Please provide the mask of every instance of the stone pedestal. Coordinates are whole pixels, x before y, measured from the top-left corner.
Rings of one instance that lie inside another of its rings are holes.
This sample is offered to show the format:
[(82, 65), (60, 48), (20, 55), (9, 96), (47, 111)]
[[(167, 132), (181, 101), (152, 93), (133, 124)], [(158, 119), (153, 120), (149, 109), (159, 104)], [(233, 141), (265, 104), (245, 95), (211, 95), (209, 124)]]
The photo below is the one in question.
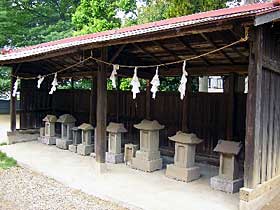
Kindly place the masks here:
[(94, 150), (94, 146), (92, 142), (92, 131), (95, 129), (89, 124), (83, 123), (85, 124), (80, 125), (78, 128), (82, 130), (82, 143), (77, 146), (77, 152), (79, 155), (83, 155), (86, 156), (91, 154)]
[(162, 168), (162, 160), (160, 156), (159, 147), (159, 130), (163, 129), (164, 127), (165, 126), (161, 125), (156, 121), (143, 120), (140, 124), (138, 124), (134, 125), (134, 127), (140, 130), (140, 150), (136, 152), (135, 158), (132, 158), (132, 162), (131, 167), (135, 169), (141, 170), (147, 172), (152, 172), (156, 170), (158, 170)]
[(55, 124), (57, 120), (56, 116), (52, 115), (47, 115), (43, 120), (45, 123), (44, 132), (42, 128), (40, 131), (40, 137), (38, 137), (38, 141), (44, 144), (50, 145), (54, 145), (56, 144), (55, 129)]
[(195, 153), (196, 145), (202, 142), (202, 140), (198, 138), (197, 138), (195, 134), (189, 134), (178, 131), (175, 136), (169, 137), (169, 139), (175, 142), (175, 149), (174, 164), (167, 165), (166, 176), (180, 181), (189, 182), (200, 178), (200, 168), (197, 166), (195, 166)]
[(77, 153), (77, 145), (82, 143), (82, 134), (81, 130), (77, 127), (73, 127), (75, 128), (72, 128), (73, 136), (73, 144), (69, 145), (69, 151), (76, 153)]
[(108, 152), (106, 152), (106, 162), (115, 164), (124, 162), (124, 155), (121, 151), (121, 145), (123, 133), (127, 132), (127, 131), (122, 123), (114, 123), (110, 122), (107, 128), (107, 132), (109, 133), (108, 146)]
[(236, 155), (238, 155), (243, 145), (239, 142), (227, 141), (220, 140), (214, 150), (216, 152), (220, 152), (220, 160), (219, 175), (211, 178), (210, 183), (212, 188), (216, 190), (225, 191), (223, 192), (233, 193), (238, 192), (241, 187), (243, 187), (243, 179), (239, 177), (239, 166), (238, 162), (236, 158)]
[(135, 158), (136, 156), (136, 152), (139, 148), (139, 146), (138, 145), (130, 144), (125, 144), (124, 159), (125, 164), (131, 166), (132, 162), (132, 158)]
[(61, 149), (68, 150), (69, 146), (69, 145), (73, 143), (73, 138), (72, 129), (75, 125), (76, 120), (72, 115), (68, 114), (63, 114), (65, 115), (60, 116), (58, 120), (56, 121), (59, 123), (61, 123), (61, 138), (57, 138), (56, 141), (56, 146)]

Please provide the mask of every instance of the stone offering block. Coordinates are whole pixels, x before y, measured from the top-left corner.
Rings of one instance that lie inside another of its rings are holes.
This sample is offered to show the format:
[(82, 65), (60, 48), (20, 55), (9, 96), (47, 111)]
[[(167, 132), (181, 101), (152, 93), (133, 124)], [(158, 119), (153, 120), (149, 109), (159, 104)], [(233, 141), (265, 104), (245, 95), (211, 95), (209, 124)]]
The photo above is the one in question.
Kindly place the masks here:
[(56, 145), (56, 137), (52, 137), (45, 136), (41, 137), (38, 137), (38, 141), (41, 143), (49, 145)]
[(139, 148), (139, 146), (137, 145), (129, 144), (125, 144), (125, 148), (124, 161), (126, 165), (131, 165), (132, 159), (133, 158), (135, 157), (136, 153), (136, 152)]
[(90, 145), (80, 144), (77, 146), (77, 153), (80, 155), (87, 156), (91, 154), (94, 150), (94, 145)]
[(56, 138), (56, 146), (61, 149), (68, 150), (69, 149), (69, 145), (70, 145), (74, 142), (71, 140), (62, 139), (58, 138), (57, 140)]
[(69, 150), (70, 151), (76, 153), (77, 153), (77, 145), (75, 145), (71, 144), (71, 146), (70, 144), (68, 148)]
[(168, 165), (167, 164), (166, 176), (173, 179), (180, 181), (186, 182), (190, 182), (199, 179), (200, 175), (200, 168), (195, 166), (195, 167), (188, 168), (184, 168), (178, 167), (172, 164)]
[(162, 169), (162, 159), (160, 158), (161, 159), (152, 160), (148, 161), (143, 159), (138, 158), (134, 158), (133, 157), (131, 166), (133, 169), (137, 169), (146, 172), (151, 172)]
[(118, 154), (107, 152), (106, 153), (106, 162), (116, 164), (125, 162), (124, 161), (124, 154), (122, 153)]
[(219, 190), (224, 192), (233, 193), (239, 192), (239, 189), (244, 186), (244, 182), (242, 178), (234, 180), (230, 180), (219, 176), (214, 176), (216, 177), (212, 177), (210, 181), (211, 187), (212, 188), (216, 190)]

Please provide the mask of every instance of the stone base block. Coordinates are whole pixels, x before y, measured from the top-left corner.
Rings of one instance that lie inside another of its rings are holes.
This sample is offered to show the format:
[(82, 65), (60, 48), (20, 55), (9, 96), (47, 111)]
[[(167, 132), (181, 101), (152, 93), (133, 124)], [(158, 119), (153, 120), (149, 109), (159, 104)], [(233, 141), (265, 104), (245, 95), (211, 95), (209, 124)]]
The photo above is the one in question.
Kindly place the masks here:
[(136, 157), (137, 158), (132, 158), (132, 162), (131, 167), (135, 169), (141, 170), (147, 172), (151, 172), (162, 169), (162, 160), (161, 158), (159, 159), (147, 161), (147, 160), (140, 159)]
[(92, 156), (95, 160), (96, 156), (96, 155), (93, 151), (90, 155), (91, 158)]
[(160, 159), (160, 151), (153, 152), (149, 152), (138, 150), (140, 151), (136, 151), (136, 157), (139, 159), (145, 160), (147, 161)]
[(94, 149), (94, 145), (89, 145), (79, 144), (77, 147), (77, 153), (80, 155), (86, 156), (91, 154), (92, 153)]
[(73, 143), (73, 141), (71, 140), (60, 139), (56, 139), (56, 147), (57, 147), (61, 149), (68, 150), (69, 149), (69, 145)]
[(106, 152), (106, 162), (116, 164), (125, 162), (124, 161), (124, 155), (123, 153), (119, 154), (109, 153), (111, 152)]
[(43, 136), (45, 137), (38, 137), (38, 141), (44, 144), (51, 145), (56, 145), (56, 137), (49, 137)]
[(34, 141), (34, 140), (36, 141), (40, 135), (39, 130), (40, 129), (29, 129), (27, 130), (17, 130), (13, 132), (7, 132), (7, 135), (8, 139), (7, 144), (11, 144), (23, 142)]
[(233, 193), (239, 192), (239, 189), (244, 186), (242, 185), (244, 184), (243, 179), (231, 180), (227, 179), (217, 176), (210, 178), (211, 189), (212, 188), (216, 190), (219, 190), (224, 192)]
[(188, 168), (184, 168), (178, 167), (173, 164), (169, 164), (168, 166), (167, 164), (166, 175), (167, 177), (180, 181), (186, 182), (190, 182), (196, 180), (200, 178), (200, 168), (196, 166), (194, 167)]
[(76, 153), (77, 153), (77, 145), (75, 145), (71, 144), (70, 146), (69, 144), (69, 151)]

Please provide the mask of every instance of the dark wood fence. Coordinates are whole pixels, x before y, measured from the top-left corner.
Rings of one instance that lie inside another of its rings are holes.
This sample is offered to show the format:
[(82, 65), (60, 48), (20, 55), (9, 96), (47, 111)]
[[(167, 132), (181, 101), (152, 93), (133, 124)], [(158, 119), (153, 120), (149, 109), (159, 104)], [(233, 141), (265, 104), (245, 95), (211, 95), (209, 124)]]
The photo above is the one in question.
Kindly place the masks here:
[[(52, 97), (47, 92), (35, 90), (33, 85), (32, 90), (27, 85), (21, 92), (21, 127), (24, 128), (38, 127), (42, 126), (42, 118), (47, 114), (54, 114), (58, 116), (65, 113), (72, 113), (78, 120), (77, 124), (85, 122), (89, 122), (90, 104), (90, 91), (84, 90), (57, 90)], [(204, 143), (198, 146), (198, 153), (205, 155), (217, 155), (212, 152), (214, 147), (219, 139), (226, 139), (227, 124), (228, 102), (229, 95), (224, 93), (189, 93), (187, 110), (188, 116), (187, 124), (190, 131), (196, 134), (201, 138), (204, 139)], [(134, 124), (139, 122), (145, 118), (146, 110), (146, 93), (142, 92), (137, 95), (137, 99), (133, 101), (131, 92), (119, 91), (108, 91), (108, 122), (118, 120), (124, 123), (129, 132), (125, 137), (127, 142), (139, 143), (139, 138), (137, 130), (133, 128)], [(174, 135), (182, 126), (182, 102), (179, 98), (179, 94), (175, 92), (159, 92), (155, 100), (151, 99), (150, 114), (152, 119), (157, 120), (166, 127), (160, 134), (160, 145), (163, 150), (170, 154), (174, 151), (174, 144), (168, 140), (168, 136)], [(233, 129), (234, 137), (237, 141), (244, 141), (245, 135), (246, 94), (235, 94), (235, 100), (234, 125)]]

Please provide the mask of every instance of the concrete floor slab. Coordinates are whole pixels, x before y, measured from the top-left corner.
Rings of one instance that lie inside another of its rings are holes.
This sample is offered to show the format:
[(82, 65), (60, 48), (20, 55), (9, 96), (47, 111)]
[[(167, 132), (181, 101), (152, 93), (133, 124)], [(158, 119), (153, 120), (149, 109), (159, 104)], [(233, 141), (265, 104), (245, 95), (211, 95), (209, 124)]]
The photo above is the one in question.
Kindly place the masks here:
[(79, 189), (87, 193), (107, 200), (111, 200), (125, 205), (131, 207), (141, 208), (145, 210), (180, 210), (184, 209), (193, 210), (237, 210), (239, 203), (239, 194), (229, 194), (214, 190), (210, 188), (210, 177), (217, 175), (219, 170), (215, 167), (206, 165), (201, 165), (201, 179), (188, 183), (180, 182), (170, 179), (165, 176), (165, 169), (151, 173), (147, 173), (129, 168), (123, 164), (107, 164), (108, 172), (99, 176), (95, 171), (96, 164), (94, 158), (87, 156), (80, 156), (69, 151), (61, 150), (54, 146), (43, 145), (37, 142), (27, 142), (13, 145), (1, 146), (0, 150), (4, 152), (18, 160), (19, 164), (59, 181), (68, 186), (74, 188)]

